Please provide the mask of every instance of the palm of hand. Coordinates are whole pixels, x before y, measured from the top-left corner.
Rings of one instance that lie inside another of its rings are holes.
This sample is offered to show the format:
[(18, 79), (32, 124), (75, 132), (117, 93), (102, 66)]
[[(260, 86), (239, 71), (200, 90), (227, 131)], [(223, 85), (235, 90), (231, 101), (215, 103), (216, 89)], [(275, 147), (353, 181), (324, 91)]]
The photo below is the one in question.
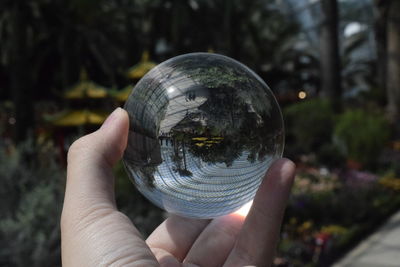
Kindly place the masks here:
[(114, 179), (112, 173), (112, 167), (121, 157), (126, 146), (129, 126), (127, 113), (118, 108), (107, 120), (99, 130), (78, 140), (71, 146), (68, 155), (67, 182), (63, 210), (61, 218), (61, 245), (63, 266), (190, 266), (243, 266), (248, 265), (269, 266), (273, 258), (283, 214), (294, 176), (294, 164), (286, 159), (278, 160), (271, 166), (256, 195), (252, 206), (246, 218), (237, 214), (232, 214), (211, 220), (201, 220), (187, 219), (175, 216), (170, 217), (155, 230), (145, 242), (128, 217), (117, 210), (114, 195)]

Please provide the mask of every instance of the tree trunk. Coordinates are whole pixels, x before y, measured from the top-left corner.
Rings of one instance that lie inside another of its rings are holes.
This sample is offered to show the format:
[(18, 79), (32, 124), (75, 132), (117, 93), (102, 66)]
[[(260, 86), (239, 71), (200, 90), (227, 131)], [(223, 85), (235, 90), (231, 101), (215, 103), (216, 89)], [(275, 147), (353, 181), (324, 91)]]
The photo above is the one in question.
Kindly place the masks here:
[(378, 87), (382, 92), (386, 92), (387, 66), (387, 21), (388, 9), (390, 0), (374, 0), (374, 31), (376, 44), (377, 56), (377, 83)]
[(387, 107), (388, 115), (390, 120), (397, 125), (400, 124), (400, 16), (399, 18), (400, 10), (400, 1), (391, 1), (388, 13), (387, 34), (388, 39), (387, 40), (387, 101), (388, 99)]
[(338, 31), (338, 8), (336, 0), (322, 0), (321, 4), (323, 16), (320, 33), (320, 51), (321, 73), (321, 96), (328, 99), (332, 102), (333, 106), (336, 111), (340, 110), (342, 92), (341, 87), (340, 60), (339, 54)]
[(184, 169), (186, 172), (187, 168), (186, 155), (185, 148), (185, 144), (183, 139), (182, 141), (182, 147), (183, 155)]
[(11, 44), (12, 48), (11, 53), (11, 93), (14, 104), (16, 124), (15, 125), (15, 141), (19, 142), (25, 139), (33, 129), (34, 122), (33, 105), (32, 93), (30, 79), (31, 81), (31, 74), (30, 65), (27, 58), (28, 51), (27, 40), (27, 26), (25, 13), (26, 7), (23, 0), (15, 0), (13, 9), (11, 30), (13, 34), (11, 36)]

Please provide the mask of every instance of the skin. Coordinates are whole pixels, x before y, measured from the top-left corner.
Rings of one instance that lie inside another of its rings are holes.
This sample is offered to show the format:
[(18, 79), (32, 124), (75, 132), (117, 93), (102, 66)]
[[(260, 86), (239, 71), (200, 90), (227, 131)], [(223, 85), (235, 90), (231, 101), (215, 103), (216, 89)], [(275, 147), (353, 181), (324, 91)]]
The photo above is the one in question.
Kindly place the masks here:
[(252, 206), (246, 216), (235, 213), (211, 220), (200, 220), (171, 216), (167, 219), (145, 240), (126, 215), (118, 211), (115, 201), (112, 167), (121, 158), (127, 143), (129, 122), (127, 113), (118, 107), (108, 118), (99, 130), (77, 140), (71, 147), (68, 154), (67, 181), (64, 204), (61, 220), (62, 250), (62, 262), (64, 267), (73, 266), (194, 266), (270, 266), (273, 259), (279, 235), (283, 215), (294, 177), (295, 167), (294, 163), (286, 159), (278, 159), (269, 170), (256, 195)]

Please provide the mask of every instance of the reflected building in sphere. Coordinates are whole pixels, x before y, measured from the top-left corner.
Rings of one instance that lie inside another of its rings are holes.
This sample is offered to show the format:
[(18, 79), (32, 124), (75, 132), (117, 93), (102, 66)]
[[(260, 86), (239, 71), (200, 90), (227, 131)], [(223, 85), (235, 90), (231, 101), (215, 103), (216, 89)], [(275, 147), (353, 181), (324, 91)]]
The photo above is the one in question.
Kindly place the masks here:
[(194, 53), (176, 57), (162, 63), (145, 75), (133, 90), (125, 105), (129, 115), (130, 125), (128, 144), (124, 156), (124, 164), (131, 179), (141, 193), (158, 206), (172, 213), (193, 218), (212, 218), (233, 212), (252, 199), (268, 168), (274, 159), (281, 157), (283, 150), (284, 136), (282, 114), (274, 96), (265, 83), (252, 71), (240, 63), (222, 55), (203, 53)]

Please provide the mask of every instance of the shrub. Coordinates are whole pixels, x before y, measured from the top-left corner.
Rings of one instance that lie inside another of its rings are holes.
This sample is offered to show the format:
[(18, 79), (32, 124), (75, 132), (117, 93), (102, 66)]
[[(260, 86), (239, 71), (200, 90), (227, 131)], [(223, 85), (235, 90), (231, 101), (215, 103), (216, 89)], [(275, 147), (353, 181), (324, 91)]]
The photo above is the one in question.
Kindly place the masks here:
[[(369, 183), (369, 186), (349, 186), (345, 183), (337, 184), (333, 190), (320, 191), (312, 189), (308, 191), (294, 190), (285, 213), (282, 237), (279, 254), (284, 258), (288, 259), (292, 266), (304, 266), (316, 259), (315, 266), (327, 266), (344, 252), (348, 251), (352, 246), (369, 234), (392, 214), (397, 211), (400, 204), (400, 196), (397, 190), (397, 183), (391, 178)], [(332, 234), (334, 238), (332, 239), (321, 258), (315, 258), (315, 237), (317, 232), (322, 232)]]
[(331, 142), (331, 137), (334, 124), (334, 114), (330, 104), (328, 101), (319, 99), (312, 99), (292, 105), (283, 110), (287, 136), (287, 152), (295, 154), (298, 153), (317, 153), (322, 146)]
[(0, 209), (2, 213), (0, 221), (0, 266), (60, 266), (60, 238), (59, 219), (61, 211), (64, 188), (65, 174), (55, 160), (56, 156), (55, 149), (50, 145), (35, 146), (32, 142), (27, 141), (14, 149), (8, 150), (4, 144), (0, 144)]
[(333, 143), (329, 143), (321, 145), (317, 152), (317, 159), (318, 163), (332, 169), (336, 167), (343, 166), (345, 162), (345, 159), (343, 155), (337, 146)]
[[(0, 209), (1, 213), (0, 222), (0, 266), (38, 266), (42, 267), (49, 266), (61, 266), (60, 247), (60, 231), (59, 222), (63, 201), (66, 174), (64, 168), (57, 162), (58, 154), (56, 148), (50, 143), (35, 145), (29, 141), (24, 142), (15, 149), (8, 146), (0, 140)], [(115, 167), (116, 181), (116, 196), (119, 209), (130, 217), (138, 229), (146, 236), (162, 221), (163, 215), (159, 209), (149, 203), (135, 188), (126, 176), (121, 163)]]
[(363, 164), (367, 167), (374, 167), (382, 150), (389, 139), (390, 131), (389, 125), (385, 118), (382, 115), (373, 113), (359, 109), (357, 110), (350, 110), (340, 115), (337, 122), (334, 132), (335, 139), (343, 154), (348, 158), (359, 162)]

